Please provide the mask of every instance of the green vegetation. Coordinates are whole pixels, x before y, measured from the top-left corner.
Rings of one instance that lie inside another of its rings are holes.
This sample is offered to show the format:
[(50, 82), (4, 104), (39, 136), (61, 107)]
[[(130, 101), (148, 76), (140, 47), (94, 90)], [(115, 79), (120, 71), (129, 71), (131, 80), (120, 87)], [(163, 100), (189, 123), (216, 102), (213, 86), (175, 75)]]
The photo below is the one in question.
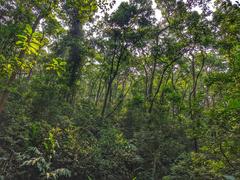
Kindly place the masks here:
[[(154, 0), (162, 18), (157, 21), (151, 0), (132, 0), (123, 3), (112, 13), (108, 13), (116, 1), (94, 0), (0, 0), (0, 179), (66, 179), (89, 180), (235, 180), (240, 178), (240, 3), (227, 0), (211, 0), (207, 1), (197, 0)], [(100, 11), (102, 17), (97, 17)]]

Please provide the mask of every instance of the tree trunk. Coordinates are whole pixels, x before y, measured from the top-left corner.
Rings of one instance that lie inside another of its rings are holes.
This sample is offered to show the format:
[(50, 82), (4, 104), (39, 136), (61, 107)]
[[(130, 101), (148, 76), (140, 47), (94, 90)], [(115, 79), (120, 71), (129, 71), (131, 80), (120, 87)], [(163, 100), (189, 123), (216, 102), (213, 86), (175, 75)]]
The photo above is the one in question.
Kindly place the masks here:
[[(77, 9), (74, 9), (72, 13), (71, 15), (70, 13), (71, 19), (70, 33), (69, 31), (71, 41), (70, 48), (69, 63), (68, 67), (69, 77), (68, 84), (71, 89), (71, 91), (73, 91), (73, 87), (75, 86), (76, 81), (79, 76), (80, 69), (83, 63), (82, 60), (81, 50), (79, 44), (80, 40), (82, 40), (83, 35), (81, 22), (80, 21), (78, 17), (78, 13)], [(74, 94), (74, 92), (72, 92), (70, 93)]]

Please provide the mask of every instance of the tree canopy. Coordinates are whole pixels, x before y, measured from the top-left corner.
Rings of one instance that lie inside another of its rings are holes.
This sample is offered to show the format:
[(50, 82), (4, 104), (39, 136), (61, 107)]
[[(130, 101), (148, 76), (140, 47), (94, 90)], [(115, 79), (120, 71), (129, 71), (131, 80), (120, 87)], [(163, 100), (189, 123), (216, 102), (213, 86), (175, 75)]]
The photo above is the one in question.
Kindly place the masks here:
[[(227, 0), (131, 0), (122, 3), (112, 12), (116, 0), (0, 0), (0, 179), (68, 179), (91, 180), (197, 180), (210, 180), (214, 179), (231, 180), (240, 179), (240, 30), (240, 2)], [(160, 19), (156, 19), (156, 8), (161, 15)]]

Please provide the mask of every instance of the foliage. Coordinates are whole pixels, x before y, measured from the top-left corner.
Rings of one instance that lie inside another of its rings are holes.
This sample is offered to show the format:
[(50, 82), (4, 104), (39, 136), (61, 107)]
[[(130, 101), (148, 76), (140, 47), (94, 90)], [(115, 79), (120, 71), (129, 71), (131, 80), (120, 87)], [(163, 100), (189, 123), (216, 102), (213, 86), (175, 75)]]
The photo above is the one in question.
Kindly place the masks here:
[(240, 126), (239, 122), (240, 104), (240, 39), (239, 35), (240, 23), (239, 3), (226, 0), (207, 1), (143, 0), (134, 0), (123, 2), (115, 9), (111, 11), (117, 1), (95, 0), (6, 0), (0, 2), (0, 151), (0, 179), (87, 179), (91, 180), (114, 179), (152, 180), (219, 179), (235, 180), (240, 178)]

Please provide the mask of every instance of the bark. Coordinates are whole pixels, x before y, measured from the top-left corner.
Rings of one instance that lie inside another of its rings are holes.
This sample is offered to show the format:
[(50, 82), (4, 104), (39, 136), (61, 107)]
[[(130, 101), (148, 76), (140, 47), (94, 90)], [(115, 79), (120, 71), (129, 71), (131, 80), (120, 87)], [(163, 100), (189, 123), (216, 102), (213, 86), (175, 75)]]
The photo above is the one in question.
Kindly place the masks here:
[[(154, 58), (153, 67), (151, 75), (150, 83), (149, 88), (149, 99), (152, 99), (153, 83), (154, 83), (156, 69), (157, 63), (158, 52), (154, 52), (153, 57)], [(159, 42), (159, 35), (157, 35), (156, 38), (156, 46), (158, 46)]]
[(101, 94), (102, 80), (104, 74), (103, 72), (100, 78), (98, 88), (95, 99), (95, 105), (97, 105), (98, 104), (99, 98)]
[(172, 66), (173, 63), (176, 62), (177, 58), (175, 58), (175, 59), (170, 62), (170, 63), (165, 66), (161, 74), (161, 76), (158, 84), (157, 89), (153, 97), (150, 101), (150, 106), (148, 112), (151, 113), (153, 108), (154, 103), (158, 94), (159, 94), (160, 90), (161, 87), (164, 79), (165, 74), (169, 67)]
[[(73, 17), (71, 24), (70, 35), (72, 41), (70, 47), (69, 66), (69, 87), (73, 88), (72, 87), (74, 86), (77, 79), (79, 75), (79, 68), (83, 65), (81, 53), (80, 52), (79, 41), (82, 37), (81, 24), (80, 20), (77, 18), (77, 13), (79, 12), (75, 12), (75, 15), (76, 17)], [(76, 9), (75, 11), (77, 11)]]
[(106, 115), (106, 119), (107, 118), (113, 115), (114, 113), (124, 101), (124, 100), (128, 93), (130, 89), (131, 85), (130, 86), (127, 90), (126, 93), (121, 95), (119, 99), (121, 99), (119, 101), (115, 106), (111, 112)]
[[(110, 93), (112, 85), (113, 82), (117, 74), (120, 64), (121, 58), (119, 58), (117, 62), (117, 67), (112, 77), (111, 74), (107, 85), (107, 89), (105, 95), (103, 107), (102, 112), (102, 117), (104, 116), (106, 109), (109, 98)], [(112, 64), (112, 68), (113, 70), (113, 66)], [(111, 71), (113, 71), (112, 69)]]
[[(203, 60), (202, 58), (202, 64), (200, 69), (198, 73), (196, 75), (196, 69), (195, 58), (193, 54), (191, 54), (192, 58), (191, 64), (192, 68), (192, 72), (193, 86), (191, 93), (190, 91), (189, 100), (190, 117), (192, 121), (196, 121), (196, 113), (195, 113), (193, 108), (192, 105), (193, 102), (196, 102), (197, 86), (199, 77), (202, 72), (205, 62), (205, 58), (202, 51)], [(193, 150), (197, 153), (199, 148), (198, 141), (197, 137), (194, 137), (193, 140)], [(196, 131), (197, 125), (194, 124), (193, 131)]]
[(104, 102), (101, 115), (102, 115), (103, 118), (105, 114), (105, 113), (109, 98), (110, 91), (112, 86), (112, 84), (118, 73), (120, 65), (120, 63), (122, 59), (124, 54), (124, 50), (126, 49), (127, 45), (124, 46), (122, 45), (119, 56), (117, 59), (116, 69), (115, 67), (114, 69), (114, 62), (116, 54), (116, 47), (115, 49), (113, 57), (111, 63), (111, 67), (109, 80), (107, 84), (107, 87), (105, 95)]
[(148, 92), (148, 88), (149, 90), (148, 85), (148, 74), (146, 66), (144, 65), (145, 79), (145, 96), (147, 99), (149, 95)]
[(155, 57), (154, 59), (153, 68), (150, 80), (151, 80), (149, 85), (148, 96), (149, 96), (148, 99), (152, 99), (152, 95), (153, 91), (152, 93), (153, 89), (153, 85), (155, 77), (156, 68), (157, 62), (157, 58)]

